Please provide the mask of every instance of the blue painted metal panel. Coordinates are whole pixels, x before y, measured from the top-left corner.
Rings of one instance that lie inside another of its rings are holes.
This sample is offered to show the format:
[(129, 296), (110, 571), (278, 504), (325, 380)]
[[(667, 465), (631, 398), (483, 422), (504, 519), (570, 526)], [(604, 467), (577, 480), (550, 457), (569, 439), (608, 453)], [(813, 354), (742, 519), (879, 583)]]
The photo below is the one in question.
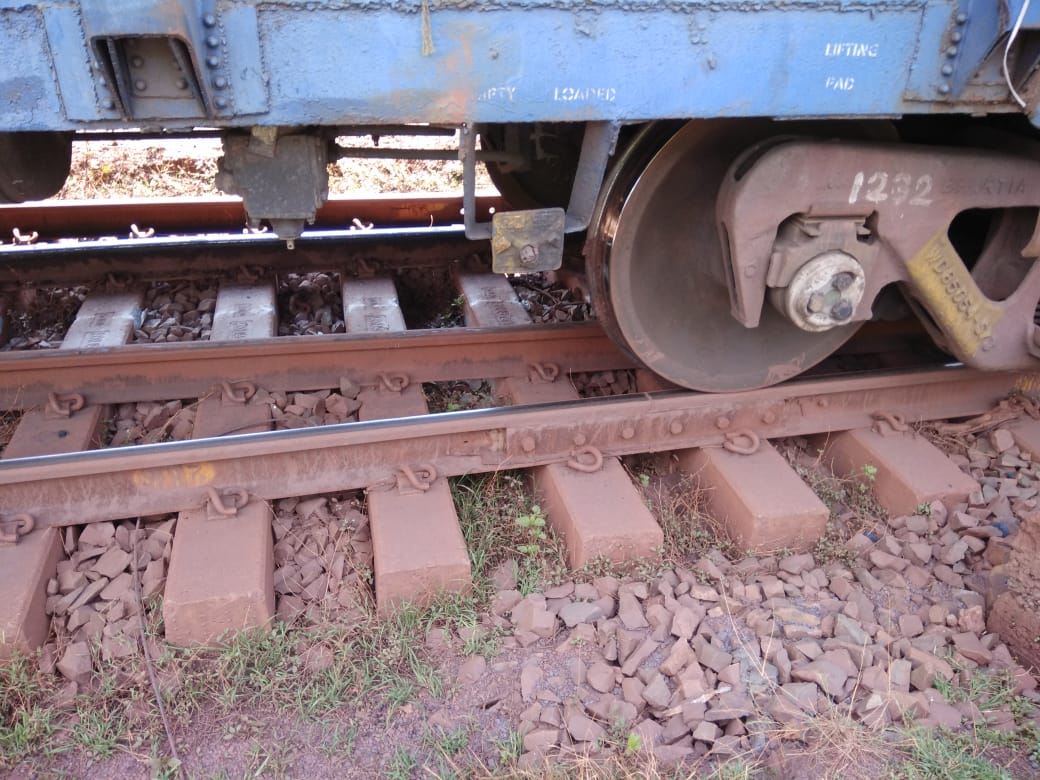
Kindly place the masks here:
[[(76, 121), (96, 121), (104, 118), (115, 119), (119, 116), (118, 112), (104, 109), (90, 64), (92, 58), (88, 49), (79, 9), (75, 6), (54, 4), (46, 8), (45, 19), (48, 42), (51, 51), (62, 52), (61, 62), (71, 66), (57, 68), (56, 73), (67, 118)], [(71, 67), (79, 58), (80, 67)]]
[[(149, 10), (188, 31), (199, 64), (216, 55), (219, 64), (201, 70), (202, 88), (217, 97), (209, 125), (284, 125), (383, 122), (506, 122), (540, 120), (633, 120), (670, 117), (745, 116), (878, 116), (958, 110), (1018, 111), (1005, 96), (963, 94), (942, 69), (951, 62), (947, 52), (958, 14), (969, 8), (960, 35), (979, 35), (958, 46), (965, 63), (992, 44), (977, 41), (993, 37), (992, 0), (592, 0), (493, 0), (479, 4), (462, 0), (430, 0), (426, 18), (420, 0), (132, 0), (134, 32), (146, 30)], [(26, 0), (0, 0), (0, 94), (19, 93), (18, 79), (35, 78), (33, 110), (0, 111), (0, 130), (118, 126), (97, 104), (101, 92), (84, 53), (88, 41), (76, 40), (68, 15), (81, 8), (112, 35), (128, 5), (112, 0), (52, 0), (35, 6), (61, 12), (43, 33), (23, 20), (39, 18)], [(51, 63), (62, 87), (63, 107), (54, 84), (41, 76)], [(198, 122), (171, 118), (149, 124), (181, 128)], [(214, 14), (217, 24), (201, 29), (203, 14)], [(1039, 1), (1026, 20), (1040, 24)]]
[(434, 54), (422, 57), (419, 18), (381, 10), (347, 13), (325, 10), (287, 16), (279, 7), (260, 9), (260, 28), (270, 76), (273, 109), (313, 121), (485, 121), (637, 119), (667, 116), (864, 114), (898, 112), (908, 64), (906, 53), (914, 49), (921, 11), (911, 6), (872, 16), (869, 10), (788, 10), (781, 5), (754, 14), (738, 10), (706, 12), (701, 4), (687, 3), (684, 10), (605, 11), (593, 17), (554, 7), (477, 13), (450, 9), (431, 13)]
[(266, 81), (261, 52), (256, 10), (253, 6), (239, 5), (223, 9), (218, 17), (222, 25), (225, 44), (224, 54), (227, 64), (225, 72), (230, 83), (229, 91), (232, 113), (238, 116), (245, 116), (261, 114), (267, 111), (269, 107)]
[(46, 56), (48, 45), (42, 17), (38, 10), (31, 7), (21, 9), (0, 7), (0, 104), (0, 123), (5, 129), (22, 130), (46, 129), (66, 124), (53, 72)]

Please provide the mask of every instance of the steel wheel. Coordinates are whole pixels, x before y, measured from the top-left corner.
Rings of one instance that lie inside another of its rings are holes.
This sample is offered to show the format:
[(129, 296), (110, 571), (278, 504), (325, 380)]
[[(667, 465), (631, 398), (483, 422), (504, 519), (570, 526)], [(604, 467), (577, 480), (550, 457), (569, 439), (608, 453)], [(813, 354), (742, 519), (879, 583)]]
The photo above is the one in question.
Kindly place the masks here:
[[(616, 342), (653, 371), (678, 385), (704, 391), (733, 391), (767, 386), (800, 374), (833, 352), (857, 331), (858, 323), (816, 334), (801, 330), (766, 304), (759, 328), (746, 329), (731, 316), (723, 254), (716, 227), (715, 200), (718, 187), (732, 161), (751, 145), (773, 135), (820, 134), (819, 126), (789, 123), (780, 125), (764, 120), (709, 120), (688, 122), (677, 130), (675, 124), (650, 126), (628, 148), (610, 175), (593, 220), (585, 253), (596, 314)], [(863, 138), (862, 128), (855, 126), (854, 135)]]

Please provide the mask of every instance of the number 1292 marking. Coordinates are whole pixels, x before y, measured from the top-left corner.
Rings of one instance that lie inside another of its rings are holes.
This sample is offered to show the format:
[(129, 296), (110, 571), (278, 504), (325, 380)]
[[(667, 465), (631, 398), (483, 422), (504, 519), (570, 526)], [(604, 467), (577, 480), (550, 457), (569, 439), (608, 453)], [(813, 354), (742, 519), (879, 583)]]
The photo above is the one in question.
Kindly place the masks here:
[(909, 173), (899, 172), (892, 175), (884, 171), (875, 171), (868, 176), (862, 171), (855, 174), (848, 200), (849, 205), (857, 203), (861, 199), (873, 203), (880, 203), (890, 200), (895, 205), (901, 205), (905, 202), (913, 206), (929, 206), (933, 202), (929, 196), (934, 186), (933, 178), (927, 174), (920, 175), (915, 181)]

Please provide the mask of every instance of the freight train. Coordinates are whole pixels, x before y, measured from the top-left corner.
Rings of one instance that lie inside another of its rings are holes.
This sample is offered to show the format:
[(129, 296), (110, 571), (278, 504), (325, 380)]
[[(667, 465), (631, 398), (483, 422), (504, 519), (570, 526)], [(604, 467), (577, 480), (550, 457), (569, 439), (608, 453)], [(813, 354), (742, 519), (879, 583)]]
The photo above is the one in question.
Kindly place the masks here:
[[(560, 264), (566, 233), (585, 233), (585, 265), (598, 317), (626, 352), (677, 385), (709, 392), (763, 387), (797, 375), (832, 353), (894, 300), (911, 307), (940, 346), (965, 364), (989, 370), (1032, 368), (1040, 355), (1035, 313), (1040, 295), (1038, 104), (1040, 100), (1040, 1), (1012, 0), (0, 0), (0, 203), (39, 199), (55, 194), (68, 175), (71, 143), (79, 137), (219, 132), (224, 148), (217, 186), (242, 197), (251, 223), (265, 222), (289, 242), (299, 238), (327, 195), (327, 165), (342, 155), (359, 154), (339, 139), (360, 135), (453, 133), (463, 162), (466, 235), (491, 242), (495, 270), (512, 273), (550, 270)], [(482, 162), (513, 207), (484, 224), (476, 219), (473, 178)]]

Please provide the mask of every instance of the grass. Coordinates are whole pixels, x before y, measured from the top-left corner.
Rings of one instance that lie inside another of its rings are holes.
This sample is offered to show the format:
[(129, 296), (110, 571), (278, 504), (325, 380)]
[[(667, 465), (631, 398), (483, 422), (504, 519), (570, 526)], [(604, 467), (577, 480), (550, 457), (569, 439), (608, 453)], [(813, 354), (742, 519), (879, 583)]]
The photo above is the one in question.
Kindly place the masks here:
[(901, 780), (1005, 780), (1021, 775), (1012, 772), (1009, 767), (1029, 765), (1035, 777), (1040, 761), (1040, 731), (1030, 717), (1034, 711), (1033, 701), (1015, 693), (1013, 676), (1007, 670), (959, 670), (952, 680), (936, 679), (935, 688), (949, 704), (973, 702), (983, 714), (999, 710), (1009, 711), (1014, 719), (1014, 728), (1010, 730), (997, 729), (983, 722), (973, 724), (963, 731), (911, 727), (906, 733), (904, 747), (906, 759), (893, 775)]
[(492, 408), (496, 405), (488, 381), (482, 381), (475, 389), (469, 382), (463, 381), (426, 383), (422, 385), (430, 413), (452, 412), (470, 409)]
[[(626, 461), (625, 465), (634, 483), (642, 492), (647, 505), (662, 528), (661, 569), (673, 565), (685, 566), (691, 561), (717, 551), (732, 560), (740, 557), (740, 553), (728, 538), (720, 522), (707, 511), (708, 493), (699, 486), (693, 475), (660, 475), (654, 458), (635, 458)], [(650, 576), (656, 576), (658, 570), (645, 572)]]
[(1012, 776), (1006, 769), (995, 765), (986, 754), (985, 745), (981, 744), (970, 735), (920, 729), (910, 731), (908, 758), (896, 773), (896, 777), (906, 780), (1010, 780)]
[(495, 590), (490, 574), (499, 566), (511, 560), (515, 562), (517, 586), (521, 593), (526, 595), (566, 576), (568, 571), (563, 543), (544, 521), (544, 517), (519, 474), (508, 472), (501, 472), (489, 475), (459, 478), (452, 481), (452, 490), (470, 557), (474, 576), (475, 621), (476, 606), (485, 604)]
[[(204, 710), (225, 718), (244, 712), (297, 718), (308, 724), (336, 718), (363, 701), (368, 715), (388, 723), (420, 695), (444, 696), (449, 685), (423, 639), (433, 627), (465, 636), (461, 650), (468, 654), (495, 655), (503, 634), (480, 624), (479, 615), (495, 591), (490, 574), (506, 560), (516, 560), (521, 588), (528, 592), (566, 571), (563, 547), (550, 529), (524, 519), (539, 516), (523, 481), (513, 474), (454, 480), (453, 489), (471, 555), (475, 587), (466, 594), (446, 595), (425, 606), (405, 605), (388, 617), (377, 616), (369, 602), (361, 621), (343, 625), (332, 620), (316, 626), (275, 623), (269, 629), (232, 634), (220, 647), (183, 649), (164, 644), (158, 601), (149, 605), (148, 633), (160, 649), (154, 660), (159, 679), (167, 681), (165, 699), (174, 724), (191, 721)], [(11, 766), (31, 755), (41, 759), (57, 751), (76, 750), (102, 759), (124, 749), (159, 757), (165, 754), (165, 740), (140, 659), (128, 658), (118, 667), (101, 667), (94, 688), (64, 705), (59, 702), (59, 678), (37, 674), (35, 658), (22, 656), (0, 666), (0, 767)], [(268, 751), (261, 741), (248, 761), (251, 773), (283, 773), (279, 753)], [(357, 737), (357, 725), (347, 725), (330, 739), (329, 751), (351, 754)], [(304, 651), (319, 644), (329, 649), (332, 661), (327, 669), (311, 670), (304, 663)], [(445, 733), (435, 751), (449, 757), (462, 750), (464, 733)], [(392, 771), (403, 771), (409, 765), (405, 752), (392, 760)], [(131, 706), (142, 715), (128, 716)]]
[(830, 474), (818, 466), (810, 468), (796, 462), (791, 465), (799, 475), (828, 508), (829, 518), (825, 532), (813, 549), (814, 557), (818, 565), (835, 562), (851, 567), (855, 562), (856, 554), (845, 545), (857, 533), (877, 527), (884, 527), (887, 512), (878, 500), (874, 490), (877, 467), (865, 464), (859, 472), (842, 477)]
[[(332, 762), (354, 762), (371, 726), (388, 728), (423, 701), (449, 695), (453, 686), (424, 640), (433, 627), (463, 638), (454, 648), (466, 654), (494, 656), (505, 633), (480, 621), (496, 587), (492, 579), (503, 563), (514, 562), (519, 590), (529, 593), (550, 583), (589, 574), (567, 570), (563, 548), (521, 475), (500, 474), (452, 479), (452, 490), (471, 558), (475, 586), (468, 593), (444, 596), (423, 607), (407, 604), (389, 618), (377, 617), (369, 600), (359, 622), (312, 625), (275, 624), (269, 630), (237, 634), (219, 648), (177, 649), (158, 641), (157, 672), (167, 684), (165, 697), (178, 733), (202, 715), (223, 725), (226, 737), (248, 743), (239, 776), (286, 776), (292, 774), (293, 752), (263, 731), (272, 718), (321, 729), (320, 751)], [(938, 691), (951, 702), (971, 701), (984, 711), (1008, 707), (1015, 715), (1018, 727), (1010, 734), (981, 724), (967, 732), (874, 730), (839, 709), (821, 713), (790, 731), (774, 726), (769, 738), (794, 758), (810, 757), (815, 776), (854, 778), (868, 769), (871, 777), (904, 780), (938, 777), (965, 780), (1024, 776), (1004, 768), (1009, 763), (1040, 759), (1040, 738), (1032, 725), (1033, 703), (1014, 694), (1014, 679), (1007, 673), (956, 675), (953, 683), (937, 682)], [(120, 668), (100, 668), (95, 688), (61, 705), (57, 678), (37, 675), (35, 659), (22, 657), (0, 666), (0, 770), (27, 759), (43, 763), (63, 750), (101, 760), (123, 750), (150, 759), (153, 777), (175, 776), (179, 770), (165, 759), (165, 741), (139, 661), (130, 658)], [(420, 771), (434, 777), (626, 778), (710, 777), (727, 780), (764, 776), (759, 757), (750, 754), (673, 772), (657, 765), (639, 738), (621, 725), (611, 729), (596, 755), (561, 752), (536, 763), (523, 756), (523, 735), (512, 731), (494, 742), (498, 760), (488, 767), (473, 746), (481, 736), (485, 750), (494, 738), (475, 733), (473, 721), (448, 729), (431, 727), (381, 758), (383, 777), (414, 777)], [(665, 530), (665, 559), (681, 562), (712, 552), (719, 544), (718, 529), (706, 520), (703, 491), (686, 478), (668, 484), (646, 464), (635, 464), (634, 479), (644, 490)], [(305, 652), (318, 644), (329, 650), (330, 667), (316, 671), (304, 664)], [(836, 482), (853, 504), (870, 500), (854, 479)], [(147, 630), (157, 641), (162, 627), (157, 603), (151, 603)]]

